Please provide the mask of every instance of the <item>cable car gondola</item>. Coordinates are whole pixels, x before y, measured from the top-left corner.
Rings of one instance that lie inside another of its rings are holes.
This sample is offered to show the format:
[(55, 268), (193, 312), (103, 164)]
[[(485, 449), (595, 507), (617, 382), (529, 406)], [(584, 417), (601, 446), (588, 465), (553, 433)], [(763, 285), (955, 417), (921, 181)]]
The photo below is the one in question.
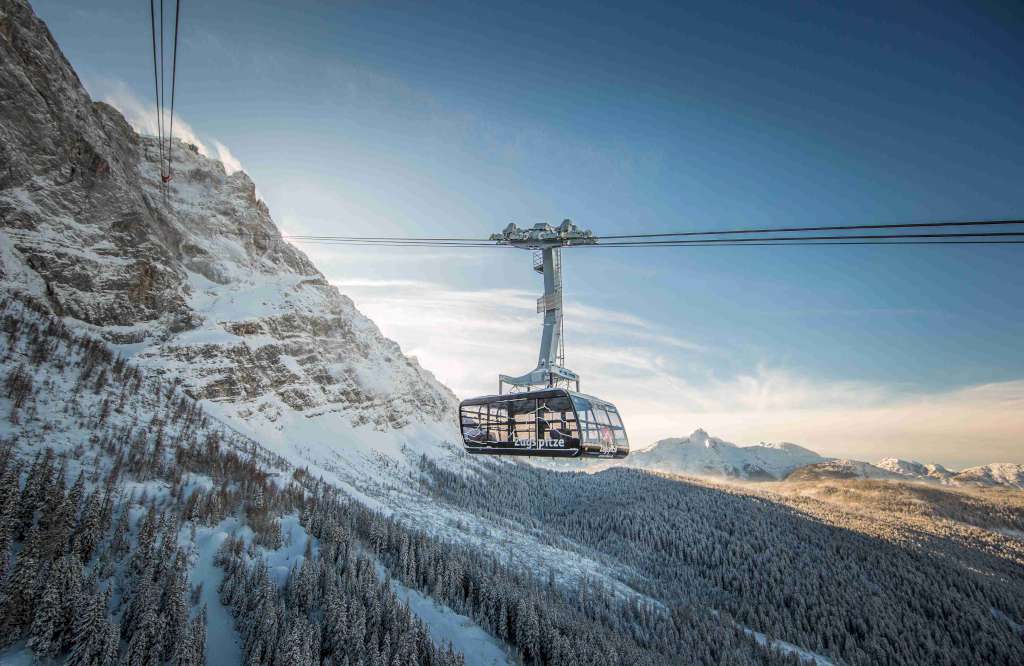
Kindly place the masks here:
[(596, 243), (590, 232), (581, 230), (567, 219), (558, 228), (542, 223), (525, 230), (510, 224), (502, 233), (490, 236), (492, 241), (534, 251), (534, 270), (544, 275), (545, 292), (537, 303), (537, 312), (545, 314), (538, 366), (534, 370), (521, 376), (500, 375), (498, 394), (467, 399), (460, 403), (460, 426), (466, 451), (476, 454), (564, 457), (588, 456), (610, 458), (625, 458), (629, 451), (628, 439), (618, 410), (610, 402), (579, 392), (579, 375), (564, 367), (564, 350), (561, 342), (562, 324), (561, 247)]
[(463, 401), (460, 406), (461, 425), (466, 450), (473, 453), (559, 457), (589, 456), (623, 458), (629, 451), (628, 440), (618, 411), (612, 404), (591, 396), (561, 388), (550, 388), (534, 391), (479, 397)]

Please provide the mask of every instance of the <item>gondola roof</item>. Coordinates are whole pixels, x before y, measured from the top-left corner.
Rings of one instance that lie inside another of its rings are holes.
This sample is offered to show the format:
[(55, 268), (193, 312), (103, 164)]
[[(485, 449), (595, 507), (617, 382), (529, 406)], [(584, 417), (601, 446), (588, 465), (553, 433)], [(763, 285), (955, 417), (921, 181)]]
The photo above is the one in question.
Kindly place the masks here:
[(615, 409), (613, 404), (603, 399), (569, 389), (552, 387), (528, 392), (498, 394), (469, 398), (459, 403), (463, 406), (481, 405), (496, 402), (502, 402), (521, 399), (528, 399), (545, 398), (567, 396), (580, 398), (602, 407)]

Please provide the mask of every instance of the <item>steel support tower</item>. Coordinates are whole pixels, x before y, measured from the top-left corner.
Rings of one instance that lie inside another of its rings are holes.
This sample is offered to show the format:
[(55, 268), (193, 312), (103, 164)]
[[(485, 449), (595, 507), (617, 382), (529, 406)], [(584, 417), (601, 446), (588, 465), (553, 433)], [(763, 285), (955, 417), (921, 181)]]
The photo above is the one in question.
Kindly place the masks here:
[(489, 239), (500, 244), (533, 251), (533, 269), (543, 274), (544, 292), (537, 302), (537, 312), (544, 315), (542, 334), (537, 368), (521, 376), (499, 375), (499, 394), (504, 393), (507, 384), (512, 392), (527, 391), (539, 388), (559, 386), (579, 390), (579, 376), (563, 366), (564, 356), (561, 345), (563, 312), (562, 307), (562, 269), (560, 248), (568, 246), (596, 244), (596, 240), (590, 231), (580, 229), (567, 218), (557, 228), (545, 223), (539, 223), (528, 229), (522, 229), (511, 223), (499, 234), (493, 234)]

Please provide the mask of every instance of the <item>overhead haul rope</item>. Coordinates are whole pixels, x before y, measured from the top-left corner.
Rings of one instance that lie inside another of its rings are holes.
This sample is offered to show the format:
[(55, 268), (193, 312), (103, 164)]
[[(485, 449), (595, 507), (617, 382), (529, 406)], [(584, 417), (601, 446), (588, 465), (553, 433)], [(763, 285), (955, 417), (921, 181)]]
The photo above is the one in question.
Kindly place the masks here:
[[(592, 236), (596, 244), (573, 244), (564, 247), (609, 247), (674, 246), (678, 244), (719, 243), (728, 241), (739, 244), (761, 241), (855, 240), (862, 239), (880, 240), (897, 238), (914, 239), (1024, 235), (1019, 233), (973, 232), (947, 232), (932, 234), (866, 235), (832, 234), (824, 236), (788, 235), (794, 232), (902, 229), (921, 229), (951, 227), (1003, 227), (1007, 226), (1024, 227), (1023, 220), (995, 220), (894, 224), (875, 224), (836, 226), (778, 227), (748, 229), (730, 229), (710, 231), (686, 231), (667, 233)], [(511, 245), (497, 245), (492, 239), (481, 237), (434, 237), (297, 235), (279, 236), (239, 231), (237, 235), (270, 240), (288, 240), (293, 242), (339, 244), (380, 244), (410, 246), (414, 245), (433, 246), (483, 246), (514, 247)], [(778, 233), (786, 236), (774, 238), (713, 238), (719, 236), (755, 234)], [(642, 240), (657, 237), (675, 239), (669, 240)], [(686, 238), (697, 236), (711, 238)]]
[(165, 182), (170, 180), (172, 176), (172, 159), (173, 153), (172, 148), (174, 112), (176, 85), (176, 67), (180, 14), (180, 0), (176, 0), (174, 37), (172, 61), (172, 88), (171, 95), (169, 135), (168, 142), (168, 163), (167, 176), (164, 178)]
[(163, 166), (164, 162), (163, 151), (163, 138), (161, 112), (160, 77), (158, 73), (158, 65), (156, 28), (154, 0), (150, 0), (151, 18), (151, 26), (153, 61), (153, 65), (155, 96), (159, 160), (161, 175), (163, 175)]
[[(624, 249), (647, 248), (712, 247), (790, 246), (810, 246), (857, 245), (861, 246), (872, 245), (1005, 245), (1024, 244), (1024, 240), (1019, 241), (1001, 240), (989, 240), (963, 241), (959, 240), (891, 241), (886, 240), (874, 241), (846, 241), (838, 240), (802, 241), (796, 238), (783, 242), (764, 241), (753, 239), (749, 242), (740, 242), (728, 241), (711, 244), (690, 242), (683, 242), (671, 244), (613, 245), (603, 244), (567, 246), (574, 248), (617, 248)], [(465, 244), (394, 243), (369, 244), (346, 241), (338, 242), (312, 241), (284, 237), (279, 239), (270, 239), (271, 241), (318, 245), (372, 248), (453, 248), (466, 247), (473, 248), (516, 249), (509, 246), (490, 244), (471, 245)]]
[(717, 244), (725, 243), (738, 245), (753, 242), (783, 242), (795, 240), (804, 241), (857, 240), (929, 239), (962, 238), (995, 238), (1018, 237), (1024, 236), (1023, 232), (983, 232), (961, 233), (895, 234), (862, 234), (840, 235), (802, 236), (766, 236), (742, 238), (709, 238), (681, 240), (643, 241), (621, 241), (591, 245), (581, 245), (585, 247), (617, 247), (662, 246)]
[[(812, 245), (964, 245), (972, 244), (1001, 245), (1024, 244), (1024, 240), (996, 239), (958, 240), (962, 238), (977, 238), (976, 234), (950, 234), (946, 235), (915, 235), (897, 236), (895, 240), (888, 236), (869, 236), (867, 240), (860, 240), (855, 236), (830, 236), (807, 238), (796, 237), (784, 238), (710, 239), (654, 243), (621, 244), (609, 243), (566, 246), (562, 249), (577, 248), (662, 248), (685, 247), (722, 247)], [(467, 248), (518, 249), (512, 246), (492, 243), (400, 242), (389, 241), (373, 242), (354, 240), (317, 240), (301, 238), (268, 236), (261, 239), (265, 242), (282, 242), (313, 245), (373, 248)], [(1022, 237), (1024, 232), (1011, 236)]]
[(154, 81), (159, 167), (162, 188), (173, 178), (173, 126), (176, 91), (176, 69), (178, 38), (180, 22), (180, 0), (176, 0), (172, 61), (172, 78), (170, 108), (165, 134), (165, 103), (164, 26), (164, 1), (160, 0), (159, 41), (159, 54), (158, 56), (156, 9), (155, 0), (150, 0)]
[[(971, 244), (1000, 245), (1024, 244), (1024, 224), (1024, 220), (996, 220), (928, 223), (744, 229), (698, 232), (678, 232), (670, 234), (641, 234), (630, 236), (594, 236), (595, 244), (566, 244), (565, 248), (587, 247), (592, 248), (729, 247), (784, 245), (967, 245)], [(377, 237), (309, 235), (283, 235), (257, 232), (221, 231), (220, 235), (237, 237), (260, 242), (286, 242), (300, 244), (370, 247), (425, 247), (518, 249), (514, 245), (496, 242), (486, 238), (454, 237)], [(1011, 231), (968, 230), (928, 233), (872, 234), (834, 234), (812, 235), (790, 232), (826, 229), (840, 231), (863, 229), (899, 229), (912, 228), (926, 230), (930, 227), (981, 227), (985, 226), (1010, 227)], [(652, 237), (675, 236), (665, 240), (618, 240)], [(786, 235), (757, 236), (761, 231)], [(745, 237), (716, 237), (736, 234), (753, 234)], [(705, 236), (697, 239), (689, 236)]]

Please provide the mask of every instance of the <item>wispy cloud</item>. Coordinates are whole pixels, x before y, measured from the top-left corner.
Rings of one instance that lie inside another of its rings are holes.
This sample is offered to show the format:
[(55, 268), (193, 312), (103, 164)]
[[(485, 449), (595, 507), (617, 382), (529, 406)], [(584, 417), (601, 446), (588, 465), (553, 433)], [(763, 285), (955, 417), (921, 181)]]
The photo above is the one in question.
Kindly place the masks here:
[(241, 161), (223, 144), (217, 140), (213, 140), (213, 144), (216, 152), (216, 158), (224, 165), (226, 173), (229, 174), (244, 170)]
[[(141, 99), (127, 84), (119, 80), (102, 79), (87, 83), (92, 96), (118, 109), (135, 131), (143, 135), (156, 136), (159, 128), (157, 107), (154, 102)], [(176, 110), (173, 127), (174, 137), (184, 142), (194, 144), (202, 155), (216, 159), (222, 162), (228, 174), (243, 170), (242, 164), (232, 152), (222, 143), (215, 139), (210, 139), (214, 149), (212, 151), (188, 122)], [(169, 131), (169, 109), (164, 108), (165, 126)]]

